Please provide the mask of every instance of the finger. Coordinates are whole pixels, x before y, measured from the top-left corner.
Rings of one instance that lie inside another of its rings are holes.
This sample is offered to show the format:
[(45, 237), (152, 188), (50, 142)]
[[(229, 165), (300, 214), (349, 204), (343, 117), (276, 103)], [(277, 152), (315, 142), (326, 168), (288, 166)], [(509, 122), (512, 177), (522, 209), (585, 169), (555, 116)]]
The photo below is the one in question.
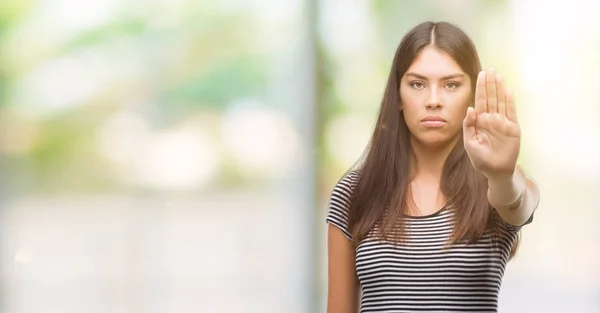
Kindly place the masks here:
[(506, 108), (507, 112), (506, 115), (509, 120), (515, 123), (519, 123), (517, 118), (515, 101), (514, 94), (512, 90), (507, 89), (506, 92)]
[(487, 113), (498, 113), (497, 99), (496, 82), (495, 68), (489, 68), (486, 72), (486, 82), (487, 104)]
[(475, 106), (474, 104), (475, 109), (478, 114), (487, 112), (487, 107), (486, 84), (485, 86), (486, 78), (486, 74), (483, 70), (478, 74), (477, 78), (475, 94)]
[(477, 114), (475, 109), (471, 107), (469, 107), (466, 114), (465, 118), (463, 121), (463, 138), (467, 139), (474, 138), (476, 135), (476, 130), (475, 126), (476, 124)]
[(503, 76), (499, 73), (496, 73), (496, 83), (497, 99), (498, 113), (504, 116), (507, 116), (506, 93)]

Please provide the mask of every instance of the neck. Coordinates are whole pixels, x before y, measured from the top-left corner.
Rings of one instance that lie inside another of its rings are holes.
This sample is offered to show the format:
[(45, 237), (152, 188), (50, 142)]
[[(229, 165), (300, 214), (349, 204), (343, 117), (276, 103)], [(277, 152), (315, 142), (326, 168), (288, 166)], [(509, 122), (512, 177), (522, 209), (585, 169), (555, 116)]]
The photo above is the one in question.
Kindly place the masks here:
[(412, 177), (414, 178), (418, 176), (422, 178), (432, 178), (438, 181), (442, 179), (441, 178), (445, 162), (451, 152), (458, 141), (458, 137), (447, 144), (436, 146), (429, 146), (421, 144), (416, 139), (411, 138), (412, 157), (411, 164)]

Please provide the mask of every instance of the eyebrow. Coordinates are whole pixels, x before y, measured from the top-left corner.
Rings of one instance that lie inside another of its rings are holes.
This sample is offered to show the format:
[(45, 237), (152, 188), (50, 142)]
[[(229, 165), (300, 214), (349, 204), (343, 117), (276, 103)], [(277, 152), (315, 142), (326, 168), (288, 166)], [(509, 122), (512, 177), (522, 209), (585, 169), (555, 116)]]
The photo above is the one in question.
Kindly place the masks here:
[[(456, 78), (462, 78), (466, 75), (465, 74), (457, 73), (458, 74), (453, 74), (442, 77), (441, 80), (444, 80)], [(407, 73), (406, 76), (411, 76), (424, 80), (428, 80), (428, 78), (420, 74), (409, 72), (411, 73)]]

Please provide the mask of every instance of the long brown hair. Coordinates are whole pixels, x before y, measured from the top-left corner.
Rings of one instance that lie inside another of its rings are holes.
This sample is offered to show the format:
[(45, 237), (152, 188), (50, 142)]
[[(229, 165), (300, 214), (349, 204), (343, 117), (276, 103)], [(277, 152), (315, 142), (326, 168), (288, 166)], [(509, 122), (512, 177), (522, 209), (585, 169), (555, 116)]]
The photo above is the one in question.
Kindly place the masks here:
[[(411, 179), (410, 167), (411, 155), (410, 132), (404, 119), (399, 92), (399, 84), (403, 76), (422, 49), (429, 45), (433, 45), (449, 54), (471, 79), (472, 94), (474, 94), (477, 76), (481, 69), (480, 61), (475, 46), (467, 35), (458, 27), (446, 22), (426, 22), (416, 26), (405, 35), (396, 51), (374, 131), (363, 160), (358, 166), (359, 177), (352, 196), (349, 213), (349, 228), (356, 245), (375, 228), (384, 239), (402, 240), (403, 232), (403, 216), (407, 211), (407, 200), (410, 200), (409, 186)], [(459, 140), (445, 161), (442, 174), (440, 187), (447, 200), (446, 207), (455, 209), (455, 226), (449, 243), (465, 242), (474, 243), (490, 228), (495, 228), (496, 223), (492, 221), (492, 212), (487, 199), (487, 178), (473, 167), (464, 148), (461, 132)], [(516, 250), (516, 241), (511, 252), (511, 258)]]

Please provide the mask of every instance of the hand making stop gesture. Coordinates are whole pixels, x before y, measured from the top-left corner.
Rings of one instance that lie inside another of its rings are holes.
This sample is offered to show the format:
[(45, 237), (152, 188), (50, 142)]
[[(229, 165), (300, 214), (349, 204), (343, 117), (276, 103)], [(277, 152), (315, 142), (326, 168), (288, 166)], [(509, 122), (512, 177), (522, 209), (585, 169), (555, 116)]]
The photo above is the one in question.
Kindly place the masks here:
[(517, 120), (514, 97), (511, 91), (505, 88), (502, 76), (492, 68), (485, 71), (480, 72), (477, 78), (474, 108), (469, 107), (463, 123), (464, 146), (474, 167), (482, 172), (488, 179), (495, 177), (509, 176), (514, 173), (520, 149), (521, 130)]

